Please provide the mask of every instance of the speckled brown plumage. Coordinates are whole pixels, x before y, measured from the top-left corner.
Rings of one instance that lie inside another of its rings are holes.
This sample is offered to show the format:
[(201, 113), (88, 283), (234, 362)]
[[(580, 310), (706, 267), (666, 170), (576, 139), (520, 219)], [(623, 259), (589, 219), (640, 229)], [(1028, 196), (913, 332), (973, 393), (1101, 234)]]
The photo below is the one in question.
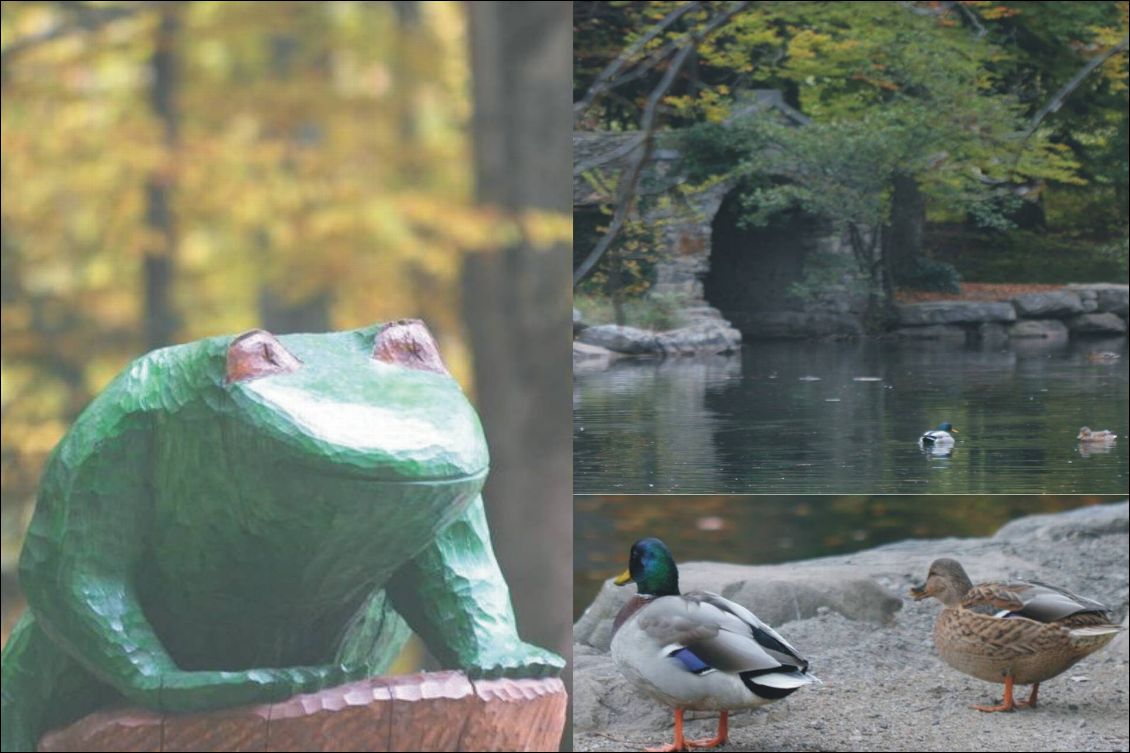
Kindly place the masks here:
[[(916, 601), (933, 596), (946, 604), (935, 624), (934, 639), (940, 657), (955, 669), (985, 681), (1005, 684), (1005, 700), (1000, 706), (974, 707), (986, 711), (1005, 711), (1020, 705), (1034, 705), (1039, 683), (1059, 675), (1084, 657), (1108, 644), (1123, 628), (1110, 622), (1110, 615), (1102, 604), (1055, 587), (1036, 582), (989, 583), (972, 586), (960, 564), (949, 558), (932, 563), (926, 584), (911, 591)], [(1020, 704), (1012, 700), (1012, 684), (1032, 684), (1033, 690), (1028, 702)]]

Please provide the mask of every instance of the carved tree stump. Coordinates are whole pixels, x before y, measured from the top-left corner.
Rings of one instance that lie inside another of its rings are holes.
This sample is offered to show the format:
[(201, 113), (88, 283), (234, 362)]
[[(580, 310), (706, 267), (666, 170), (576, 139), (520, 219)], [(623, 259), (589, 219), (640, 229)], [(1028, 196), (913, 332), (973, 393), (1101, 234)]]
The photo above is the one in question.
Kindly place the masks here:
[(278, 702), (197, 714), (161, 714), (138, 708), (115, 708), (98, 711), (66, 727), (46, 733), (37, 747), (41, 751), (424, 751), (557, 750), (563, 730), (567, 698), (561, 679), (470, 680), (460, 672), (441, 672), (369, 679)]

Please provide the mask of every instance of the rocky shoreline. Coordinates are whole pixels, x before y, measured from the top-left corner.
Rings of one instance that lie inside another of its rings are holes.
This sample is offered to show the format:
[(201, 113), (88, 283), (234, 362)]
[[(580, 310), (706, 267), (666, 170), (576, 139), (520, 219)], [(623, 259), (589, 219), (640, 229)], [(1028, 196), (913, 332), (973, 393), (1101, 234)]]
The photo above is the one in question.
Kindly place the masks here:
[(574, 338), (573, 347), (574, 368), (605, 368), (616, 360), (626, 357), (673, 357), (713, 355), (737, 352), (741, 348), (742, 335), (715, 309), (707, 305), (682, 310), (680, 318), (684, 326), (659, 332), (612, 324), (590, 325), (583, 322), (579, 313), (574, 308), (573, 317)]
[[(1020, 294), (1007, 301), (936, 301), (895, 305), (892, 326), (887, 336), (903, 339), (985, 343), (996, 346), (1016, 342), (1065, 342), (1071, 337), (1123, 336), (1127, 333), (1130, 285), (1105, 283), (1068, 285), (1058, 290)], [(578, 371), (605, 369), (620, 358), (701, 356), (738, 352), (743, 336), (716, 308), (698, 303), (679, 312), (684, 326), (660, 332), (612, 324), (591, 325), (582, 321), (579, 313), (574, 309), (573, 362)], [(837, 313), (782, 311), (764, 331), (765, 338), (805, 339), (819, 332), (860, 335), (863, 330), (850, 311)], [(829, 317), (840, 317), (843, 321), (823, 321)], [(812, 318), (820, 319), (820, 326), (814, 326)]]
[[(981, 682), (951, 669), (936, 657), (930, 633), (940, 605), (933, 601), (915, 603), (906, 595), (911, 585), (922, 582), (930, 561), (941, 556), (957, 557), (975, 581), (1010, 577), (1042, 579), (1104, 602), (1125, 625), (1130, 596), (1130, 505), (1124, 502), (1014, 520), (989, 538), (906, 541), (852, 554), (771, 566), (688, 563), (680, 568), (683, 589), (709, 588), (745, 605), (775, 627), (807, 657), (825, 685), (804, 689), (782, 702), (732, 716), (730, 743), (720, 750), (940, 750), (1127, 750), (1130, 745), (1130, 638), (1124, 633), (1106, 648), (1041, 686), (1040, 708), (1005, 714), (980, 714), (968, 705), (999, 700), (1002, 686)], [(637, 749), (671, 741), (671, 710), (634, 693), (608, 655), (612, 618), (635, 589), (608, 583), (574, 627), (574, 741), (576, 751)], [(694, 714), (687, 735), (713, 735), (716, 715)]]
[(915, 339), (975, 339), (1004, 342), (1013, 339), (1031, 339), (1067, 340), (1070, 336), (1104, 335), (1113, 336), (1126, 334), (1130, 286), (1115, 284), (1088, 284), (1084, 285), (1069, 285), (1060, 290), (1028, 293), (1016, 296), (1010, 301), (942, 301), (897, 305), (895, 309), (896, 321), (894, 336)]

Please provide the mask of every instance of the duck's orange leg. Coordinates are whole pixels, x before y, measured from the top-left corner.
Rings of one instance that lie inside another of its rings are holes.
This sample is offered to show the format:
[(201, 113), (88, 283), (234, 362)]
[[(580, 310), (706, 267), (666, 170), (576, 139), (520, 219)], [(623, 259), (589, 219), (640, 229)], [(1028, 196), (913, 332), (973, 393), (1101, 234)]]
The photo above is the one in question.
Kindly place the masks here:
[(987, 706), (975, 705), (971, 708), (984, 712), (998, 712), (1011, 711), (1017, 707), (1013, 697), (1013, 690), (1014, 680), (1012, 675), (1007, 675), (1005, 679), (1004, 688), (1004, 694), (1002, 704), (995, 706)]
[(728, 711), (723, 710), (721, 713), (717, 735), (713, 738), (709, 739), (691, 740), (686, 741), (687, 745), (692, 748), (712, 748), (724, 744), (728, 738)]
[(1033, 684), (1028, 699), (1025, 701), (1016, 703), (1016, 706), (1021, 707), (1036, 708), (1039, 685), (1039, 682)]
[(684, 752), (688, 750), (687, 743), (684, 737), (683, 722), (683, 716), (684, 710), (676, 707), (674, 713), (675, 717), (674, 740), (673, 744), (657, 747), (644, 749), (650, 753), (669, 753)]

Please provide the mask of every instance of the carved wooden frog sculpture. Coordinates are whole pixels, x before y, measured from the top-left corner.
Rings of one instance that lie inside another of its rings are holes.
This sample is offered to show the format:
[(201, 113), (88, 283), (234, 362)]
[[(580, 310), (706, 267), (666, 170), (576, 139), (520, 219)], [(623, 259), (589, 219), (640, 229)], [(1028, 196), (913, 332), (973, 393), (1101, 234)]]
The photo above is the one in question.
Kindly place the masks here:
[(488, 453), (479, 419), (440, 359), (436, 344), (420, 321), (405, 320), (353, 331), (275, 336), (260, 330), (156, 350), (136, 360), (81, 414), (48, 462), (20, 562), (20, 576), (29, 606), (3, 651), (3, 750), (33, 750), (41, 732), (123, 699), (155, 710), (183, 712), (268, 702), (383, 673), (412, 629), (442, 664), (475, 676), (540, 676), (560, 673), (562, 658), (519, 640), (505, 582), (492, 552), (480, 491), (487, 473)]

